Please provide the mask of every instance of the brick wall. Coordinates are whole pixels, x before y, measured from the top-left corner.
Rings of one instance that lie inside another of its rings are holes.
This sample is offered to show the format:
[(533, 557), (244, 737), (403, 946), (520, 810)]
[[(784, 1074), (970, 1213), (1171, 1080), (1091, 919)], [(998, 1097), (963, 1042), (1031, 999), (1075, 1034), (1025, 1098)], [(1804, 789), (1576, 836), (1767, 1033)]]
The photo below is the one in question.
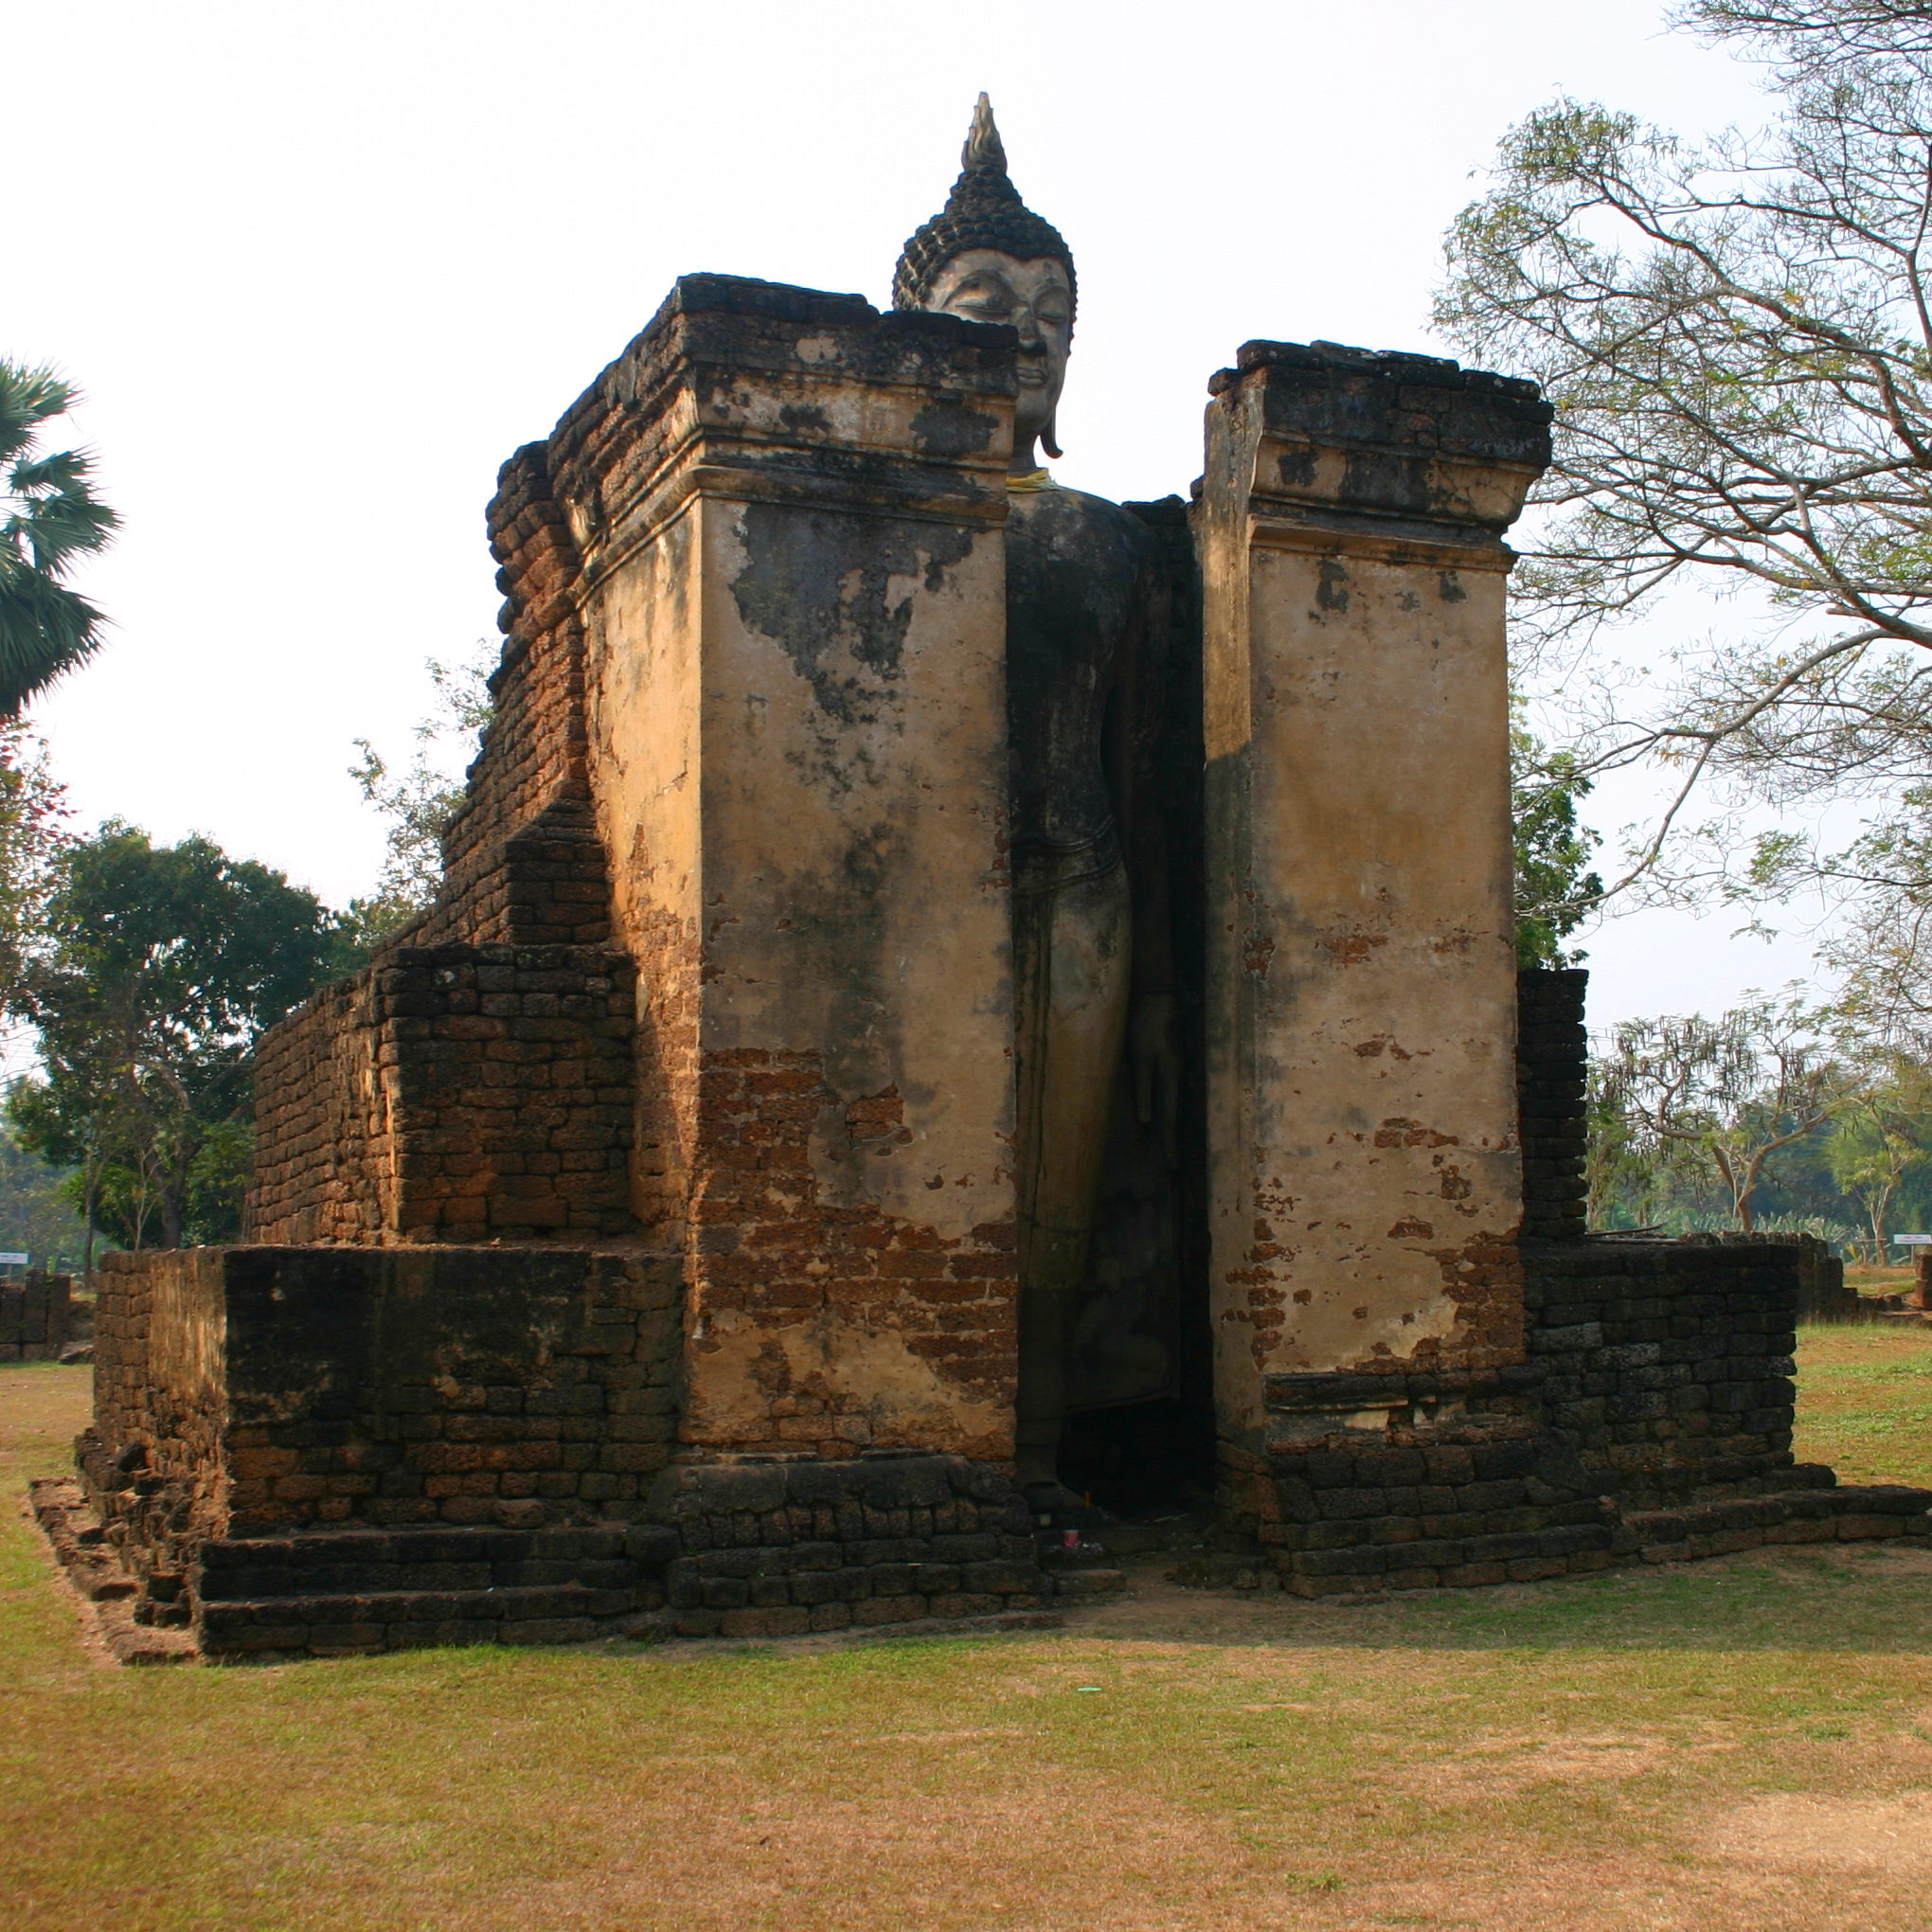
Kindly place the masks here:
[(1882, 1318), (1883, 1303), (1875, 1297), (1869, 1302), (1845, 1282), (1845, 1262), (1825, 1241), (1808, 1233), (1793, 1231), (1751, 1232), (1721, 1229), (1680, 1238), (1690, 1244), (1706, 1245), (1769, 1244), (1792, 1249), (1798, 1285), (1798, 1318), (1800, 1322), (1817, 1321), (1835, 1322)]
[(98, 1509), (106, 1538), (152, 1603), (177, 1602), (193, 1553), (205, 1537), (221, 1532), (228, 1516), (228, 1476), (223, 1455), (226, 1410), (221, 1284), (225, 1250), (193, 1249), (101, 1256), (97, 1277), (94, 1420), (76, 1443), (81, 1486)]
[(1526, 1181), (1525, 1239), (1528, 1353), (1549, 1422), (1577, 1448), (1597, 1482), (1634, 1508), (1654, 1508), (1670, 1499), (1781, 1487), (1788, 1482), (1795, 1392), (1793, 1351), (1806, 1268), (1817, 1272), (1811, 1246), (1726, 1235), (1669, 1243), (1623, 1236), (1585, 1238), (1585, 971), (1528, 970), (1519, 975), (1519, 1074)]
[(327, 989), (263, 1038), (257, 1059), (257, 1145), (246, 1223), (254, 1241), (358, 1243), (605, 1237), (629, 1232), (628, 1154), (632, 1133), (632, 966), (624, 954), (594, 945), (394, 947), (358, 975)]
[(854, 1460), (682, 1466), (669, 1473), (659, 1491), (659, 1514), (678, 1532), (679, 1553), (667, 1571), (669, 1600), (678, 1635), (770, 1636), (1037, 1609), (1047, 1586), (1037, 1565), (1029, 1510), (995, 1469), (949, 1456), (886, 1456)]
[(74, 1316), (70, 1277), (29, 1271), (20, 1279), (0, 1285), (0, 1361), (56, 1360), (73, 1333)]
[(1585, 1178), (1586, 1130), (1584, 1111), (1588, 1051), (1583, 1008), (1588, 973), (1580, 969), (1530, 969), (1518, 974), (1518, 1095), (1524, 1178), (1523, 1237), (1527, 1239), (1577, 1240), (1584, 1234), (1587, 1188)]
[(583, 635), (569, 591), (579, 576), (579, 558), (564, 511), (553, 498), (544, 443), (523, 447), (503, 466), (489, 514), (491, 544), (506, 600), (497, 619), (507, 637), (502, 659), (491, 681), (493, 715), (478, 756), (469, 768), (467, 796), (444, 837), (445, 881), (437, 904), (409, 938), (414, 942), (604, 943), (610, 937), (610, 882), (593, 820), (585, 764)]
[(672, 1471), (656, 1485), (659, 1520), (521, 1530), (474, 1528), (214, 1539), (200, 1550), (180, 1620), (192, 1619), (205, 1649), (215, 1655), (280, 1657), (447, 1643), (573, 1641), (611, 1634), (742, 1637), (912, 1624), (926, 1619), (1038, 1617), (1047, 1584), (1035, 1562), (1027, 1512), (985, 1468), (946, 1457), (911, 1457), (836, 1464), (704, 1466)]
[(1259, 1452), (1225, 1449), (1224, 1518), (1236, 1532), (1254, 1539), (1287, 1587), (1303, 1595), (1527, 1581), (1606, 1566), (1613, 1559), (1614, 1523), (1579, 1458), (1547, 1425), (1536, 1398), (1533, 1373), (1520, 1367), (1501, 1369), (1270, 1377), (1266, 1437)]
[[(774, 1338), (757, 1349), (756, 1407), (714, 1415), (698, 1403), (686, 1420), (689, 1439), (749, 1453), (809, 1452), (831, 1458), (870, 1448), (924, 1448), (985, 1456), (1010, 1454), (1010, 1420), (1017, 1360), (1015, 1232), (1011, 1219), (977, 1225), (957, 1240), (868, 1205), (845, 1206), (831, 1198), (811, 1162), (814, 1124), (835, 1107), (845, 1135), (858, 1147), (907, 1138), (897, 1089), (841, 1102), (828, 1084), (819, 1055), (744, 1049), (705, 1055), (695, 1112), (711, 1173), (693, 1209), (697, 1250), (689, 1266), (694, 1325), (701, 1331), (770, 1329)], [(808, 1351), (785, 1349), (787, 1339), (830, 1323), (871, 1336), (880, 1386), (819, 1372)], [(883, 1401), (890, 1378), (895, 1395), (923, 1368), (931, 1392), (925, 1401)], [(692, 1342), (695, 1354), (714, 1345), (708, 1334)]]
[[(132, 1539), (159, 1547), (189, 1535), (259, 1535), (330, 1525), (542, 1524), (638, 1514), (647, 1481), (667, 1463), (675, 1432), (674, 1375), (681, 1290), (674, 1257), (554, 1247), (384, 1249), (256, 1246), (105, 1257), (97, 1320), (95, 1420), (81, 1457), (89, 1490), (110, 1519), (129, 1523)], [(116, 1478), (132, 1475), (148, 1485), (141, 1494)]]
[(1791, 1485), (1798, 1282), (1797, 1251), (1780, 1243), (1707, 1244), (1613, 1238), (1546, 1250), (1532, 1258), (1528, 1281), (1530, 1356), (1548, 1419), (1578, 1450), (1596, 1482), (1633, 1509), (1655, 1508), (1676, 1500), (1780, 1489)]

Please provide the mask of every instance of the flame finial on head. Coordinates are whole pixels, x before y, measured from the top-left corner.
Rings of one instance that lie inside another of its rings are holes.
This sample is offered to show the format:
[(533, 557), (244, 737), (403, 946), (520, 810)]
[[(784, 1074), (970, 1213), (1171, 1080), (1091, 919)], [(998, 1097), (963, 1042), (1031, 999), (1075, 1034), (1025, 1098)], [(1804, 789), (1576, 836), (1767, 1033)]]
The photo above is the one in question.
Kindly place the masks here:
[(909, 310), (921, 309), (940, 270), (955, 257), (972, 248), (993, 249), (1024, 260), (1052, 258), (1064, 265), (1071, 290), (1078, 291), (1073, 258), (1058, 229), (1027, 207), (1008, 175), (1006, 155), (987, 93), (979, 94), (962, 153), (962, 170), (942, 210), (923, 224), (904, 244), (892, 283), (894, 307)]
[(961, 152), (962, 169), (968, 171), (990, 170), (1002, 174), (1007, 172), (1006, 154), (994, 119), (988, 94), (983, 90), (978, 96), (968, 135)]

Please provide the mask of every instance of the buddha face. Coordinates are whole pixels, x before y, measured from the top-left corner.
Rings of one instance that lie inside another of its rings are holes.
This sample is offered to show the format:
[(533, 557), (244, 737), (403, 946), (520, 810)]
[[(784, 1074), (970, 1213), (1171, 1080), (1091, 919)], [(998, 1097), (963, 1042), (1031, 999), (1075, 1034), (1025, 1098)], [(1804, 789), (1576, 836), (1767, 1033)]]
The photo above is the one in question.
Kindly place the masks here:
[(1015, 460), (1030, 464), (1032, 443), (1052, 422), (1065, 376), (1073, 310), (1071, 290), (1063, 263), (1050, 258), (1023, 260), (993, 249), (971, 249), (955, 256), (938, 273), (926, 307), (976, 322), (1009, 324), (1019, 333), (1018, 389), (1014, 424)]

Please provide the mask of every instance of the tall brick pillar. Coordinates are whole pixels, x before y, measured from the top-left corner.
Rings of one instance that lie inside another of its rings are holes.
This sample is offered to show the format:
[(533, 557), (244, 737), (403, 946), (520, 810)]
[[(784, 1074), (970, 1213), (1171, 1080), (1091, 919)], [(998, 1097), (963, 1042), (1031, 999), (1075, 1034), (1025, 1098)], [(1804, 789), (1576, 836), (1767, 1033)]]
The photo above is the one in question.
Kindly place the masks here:
[(1199, 533), (1204, 578), (1208, 850), (1211, 1294), (1223, 1441), (1259, 1451), (1278, 1380), (1292, 1377), (1302, 1407), (1320, 1395), (1311, 1377), (1348, 1370), (1346, 1408), (1361, 1409), (1363, 1377), (1481, 1369), (1521, 1360), (1523, 1298), (1514, 1244), (1523, 1204), (1516, 1125), (1504, 584), (1512, 555), (1500, 539), (1548, 456), (1548, 410), (1531, 386), (1428, 358), (1252, 342), (1213, 384)]
[(712, 276), (681, 279), (655, 321), (558, 427), (546, 461), (579, 555), (591, 794), (612, 876), (615, 933), (639, 965), (639, 1092), (632, 1201), (646, 1228), (684, 1243), (686, 1278), (685, 1441), (693, 1452), (935, 1450), (994, 1461), (1010, 1458), (1014, 1365), (1010, 985), (1004, 687), (1004, 484), (1014, 387), (1012, 335), (939, 316), (877, 313), (862, 300)]
[(1586, 1176), (1588, 1040), (1584, 1017), (1588, 972), (1580, 968), (1525, 970), (1518, 975), (1518, 1087), (1524, 1182), (1523, 1236), (1562, 1241), (1580, 1241), (1586, 1232), (1587, 1183)]

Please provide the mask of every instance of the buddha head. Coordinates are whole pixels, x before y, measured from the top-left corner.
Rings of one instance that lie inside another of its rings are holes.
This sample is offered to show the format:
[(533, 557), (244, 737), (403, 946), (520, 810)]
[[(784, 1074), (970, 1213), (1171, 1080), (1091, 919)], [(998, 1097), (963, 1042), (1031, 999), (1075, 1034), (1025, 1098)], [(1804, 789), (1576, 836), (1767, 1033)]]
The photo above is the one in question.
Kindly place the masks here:
[(1027, 208), (1008, 176), (1005, 154), (987, 95), (980, 94), (962, 155), (963, 169), (942, 211), (924, 224), (905, 244), (894, 276), (893, 297), (896, 308), (951, 313), (972, 321), (1012, 325), (1019, 334), (1019, 392), (1015, 409), (1013, 470), (1031, 470), (1036, 438), (1056, 458), (1055, 416), (1069, 351), (1077, 292), (1073, 259), (1058, 229)]

